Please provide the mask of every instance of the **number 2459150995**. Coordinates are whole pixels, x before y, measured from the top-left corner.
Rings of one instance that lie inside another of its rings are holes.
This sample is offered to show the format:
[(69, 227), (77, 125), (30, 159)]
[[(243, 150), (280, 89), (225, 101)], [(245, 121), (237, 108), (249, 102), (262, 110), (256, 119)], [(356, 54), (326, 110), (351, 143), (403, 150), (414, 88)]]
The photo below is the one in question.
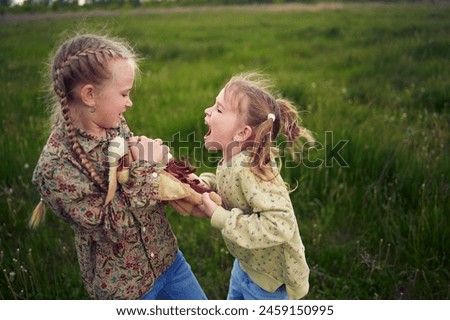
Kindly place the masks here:
[(281, 305), (269, 305), (271, 306), (259, 305), (259, 315), (294, 315), (299, 316), (304, 315), (302, 316), (317, 315), (329, 315), (329, 316), (333, 315), (333, 305), (297, 305), (293, 306)]

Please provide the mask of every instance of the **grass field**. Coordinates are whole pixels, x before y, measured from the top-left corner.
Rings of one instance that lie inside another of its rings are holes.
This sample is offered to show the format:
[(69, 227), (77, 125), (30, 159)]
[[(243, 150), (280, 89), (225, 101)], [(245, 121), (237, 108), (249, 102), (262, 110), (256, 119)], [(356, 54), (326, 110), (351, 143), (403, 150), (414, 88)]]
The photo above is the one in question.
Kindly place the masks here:
[[(311, 272), (309, 299), (450, 299), (450, 243), (449, 231), (450, 143), (450, 5), (343, 5), (336, 9), (302, 10), (294, 5), (270, 7), (223, 7), (114, 12), (112, 16), (69, 17), (40, 19), (0, 20), (0, 109), (3, 118), (0, 123), (0, 269), (0, 299), (88, 299), (80, 277), (70, 228), (48, 213), (45, 225), (32, 232), (26, 226), (28, 218), (39, 197), (30, 182), (33, 169), (48, 134), (44, 79), (48, 55), (56, 43), (74, 30), (103, 31), (128, 39), (142, 57), (142, 73), (133, 92), (134, 107), (125, 115), (134, 133), (161, 138), (171, 145), (177, 156), (188, 156), (199, 171), (212, 171), (218, 155), (209, 155), (200, 147), (204, 133), (203, 109), (211, 104), (227, 79), (238, 71), (259, 70), (270, 76), (284, 95), (295, 102), (302, 111), (304, 126), (314, 131), (320, 146), (301, 164), (288, 163), (282, 171), (291, 186), (299, 185), (292, 195)], [(233, 257), (229, 255), (218, 231), (211, 228), (208, 221), (180, 216), (167, 209), (180, 246), (210, 299), (225, 299)]]

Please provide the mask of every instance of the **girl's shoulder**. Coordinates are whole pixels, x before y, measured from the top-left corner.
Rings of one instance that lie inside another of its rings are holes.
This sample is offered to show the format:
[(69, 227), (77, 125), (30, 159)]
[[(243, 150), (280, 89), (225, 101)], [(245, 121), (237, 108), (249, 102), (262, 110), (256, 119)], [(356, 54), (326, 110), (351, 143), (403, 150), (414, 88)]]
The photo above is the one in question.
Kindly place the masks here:
[(54, 127), (50, 134), (46, 144), (44, 147), (44, 152), (47, 152), (53, 154), (58, 154), (65, 153), (67, 150), (67, 146), (70, 141), (64, 129), (65, 128), (59, 127), (61, 126), (57, 126), (55, 127)]
[(251, 161), (251, 157), (249, 151), (242, 151), (234, 156), (232, 160), (224, 165), (228, 167), (231, 172), (242, 181), (244, 180), (248, 183), (277, 185), (285, 187), (285, 182), (281, 176), (280, 171), (275, 161), (272, 161), (267, 168), (268, 172), (263, 176), (254, 168), (252, 168)]

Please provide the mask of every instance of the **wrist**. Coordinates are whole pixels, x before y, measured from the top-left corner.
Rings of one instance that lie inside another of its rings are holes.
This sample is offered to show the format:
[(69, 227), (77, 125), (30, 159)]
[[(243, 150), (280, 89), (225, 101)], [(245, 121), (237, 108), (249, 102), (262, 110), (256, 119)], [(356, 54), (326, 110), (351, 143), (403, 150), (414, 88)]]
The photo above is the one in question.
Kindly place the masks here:
[(212, 217), (214, 213), (218, 207), (218, 205), (214, 203), (210, 205), (206, 208), (208, 209), (207, 215), (210, 217)]
[(222, 229), (225, 227), (225, 223), (227, 218), (229, 214), (223, 207), (219, 206), (217, 206), (215, 210), (213, 212), (211, 218), (211, 225), (216, 228), (218, 229)]

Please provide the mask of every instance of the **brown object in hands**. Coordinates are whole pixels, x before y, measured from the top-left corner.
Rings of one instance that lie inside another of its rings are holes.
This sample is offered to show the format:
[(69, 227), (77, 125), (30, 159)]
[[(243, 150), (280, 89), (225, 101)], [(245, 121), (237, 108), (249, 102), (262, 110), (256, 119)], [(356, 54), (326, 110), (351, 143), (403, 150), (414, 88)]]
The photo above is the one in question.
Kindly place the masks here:
[(170, 160), (169, 162), (164, 170), (169, 173), (180, 181), (189, 185), (195, 192), (201, 193), (210, 192), (211, 190), (201, 185), (199, 180), (197, 179), (192, 180), (188, 179), (188, 175), (195, 173), (196, 169), (189, 166), (189, 162), (182, 157), (179, 161)]
[[(222, 203), (222, 200), (219, 195), (212, 191), (208, 188), (200, 183), (199, 179), (189, 179), (189, 175), (195, 173), (195, 168), (190, 167), (187, 161), (183, 157), (181, 160), (177, 161), (170, 160), (164, 171), (165, 170), (170, 175), (162, 174), (160, 176), (160, 196), (162, 197), (170, 195), (171, 199), (161, 199), (164, 200), (173, 200), (171, 204), (176, 211), (184, 215), (196, 215), (195, 210), (196, 207), (202, 204), (202, 193), (209, 192), (211, 200), (221, 207)], [(183, 190), (186, 192), (183, 196), (177, 194)], [(169, 182), (172, 179), (177, 181), (175, 185)]]
[[(159, 189), (156, 198), (162, 201), (172, 201), (172, 205), (176, 211), (187, 216), (191, 214), (201, 216), (201, 215), (195, 212), (196, 207), (202, 204), (202, 193), (210, 192), (210, 197), (219, 207), (222, 203), (221, 197), (200, 183), (199, 179), (189, 179), (189, 175), (195, 173), (195, 168), (190, 167), (186, 160), (183, 158), (178, 161), (170, 160), (164, 169), (164, 171), (160, 171), (159, 180)], [(118, 138), (113, 142), (117, 143), (107, 150), (113, 162), (110, 163), (109, 180), (108, 192), (104, 203), (105, 207), (113, 198), (117, 189), (117, 181), (121, 184), (127, 183), (129, 178), (129, 166), (131, 162), (131, 154), (125, 153), (119, 153), (124, 150), (123, 145), (125, 142), (123, 138)], [(122, 155), (118, 160), (117, 154)]]

